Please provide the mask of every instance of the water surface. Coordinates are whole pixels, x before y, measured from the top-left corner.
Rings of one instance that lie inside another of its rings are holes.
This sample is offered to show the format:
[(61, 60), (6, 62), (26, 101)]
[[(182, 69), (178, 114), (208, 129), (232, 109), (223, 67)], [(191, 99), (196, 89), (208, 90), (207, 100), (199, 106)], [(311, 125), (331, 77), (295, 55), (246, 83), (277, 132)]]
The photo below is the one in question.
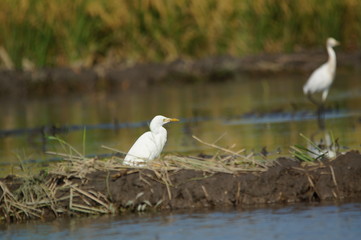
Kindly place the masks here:
[(167, 125), (169, 136), (164, 152), (183, 154), (196, 154), (212, 150), (191, 138), (194, 135), (208, 142), (216, 142), (223, 147), (234, 146), (234, 150), (244, 149), (258, 153), (266, 146), (268, 152), (289, 155), (289, 146), (295, 144), (305, 144), (305, 140), (298, 134), (303, 134), (314, 141), (319, 141), (331, 135), (338, 139), (339, 145), (356, 149), (360, 148), (361, 125), (360, 121), (361, 111), (361, 90), (360, 86), (361, 72), (339, 72), (327, 98), (326, 130), (320, 131), (315, 114), (316, 108), (305, 97), (301, 91), (308, 75), (240, 76), (235, 79), (223, 82), (182, 85), (170, 85), (155, 86), (144, 90), (109, 93), (99, 93), (79, 96), (35, 98), (16, 100), (0, 99), (1, 116), (0, 121), (0, 153), (1, 175), (18, 171), (21, 163), (36, 163), (47, 162), (52, 157), (43, 153), (49, 150), (62, 150), (56, 142), (48, 140), (47, 136), (55, 133), (84, 154), (109, 154), (113, 152), (101, 147), (103, 145), (126, 152), (140, 134), (148, 130), (148, 121), (158, 114), (179, 118), (181, 122)]
[(147, 239), (170, 239), (174, 240), (193, 239), (212, 239), (216, 240), (231, 239), (276, 239), (280, 240), (299, 239), (337, 240), (342, 239), (359, 239), (361, 232), (361, 203), (349, 203), (349, 204), (322, 206), (303, 204), (292, 205), (280, 208), (264, 208), (253, 210), (200, 211), (191, 213), (181, 213), (153, 214), (147, 213), (129, 216), (109, 216), (82, 218), (60, 219), (45, 223), (39, 222), (5, 225), (0, 227), (0, 233), (1, 239), (11, 239), (15, 240), (28, 239), (80, 239), (132, 239), (136, 240)]

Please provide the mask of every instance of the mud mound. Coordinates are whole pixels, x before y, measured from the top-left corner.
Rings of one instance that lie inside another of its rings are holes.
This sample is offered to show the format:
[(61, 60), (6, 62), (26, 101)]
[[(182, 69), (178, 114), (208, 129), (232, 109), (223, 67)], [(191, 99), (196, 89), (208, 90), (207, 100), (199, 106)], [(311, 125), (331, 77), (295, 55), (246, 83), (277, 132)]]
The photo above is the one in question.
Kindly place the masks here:
[[(218, 206), (234, 206), (246, 204), (283, 203), (309, 201), (336, 200), (340, 199), (361, 197), (361, 155), (357, 152), (350, 152), (332, 161), (325, 161), (312, 165), (303, 166), (300, 162), (290, 159), (283, 158), (278, 160), (278, 164), (272, 167), (267, 172), (256, 172), (232, 174), (220, 173), (209, 173), (197, 171), (183, 170), (169, 174), (169, 191), (164, 183), (160, 182), (152, 172), (142, 171), (117, 178), (112, 180), (109, 185), (110, 189), (110, 197), (120, 206), (124, 206), (128, 201), (132, 201), (138, 194), (144, 192), (142, 196), (138, 198), (135, 204), (140, 204), (146, 200), (155, 205), (161, 198), (162, 202), (161, 208), (177, 209), (182, 208)], [(87, 187), (94, 188), (98, 191), (105, 188), (103, 175), (105, 174), (97, 174), (96, 178), (90, 177)]]
[[(140, 211), (152, 209), (181, 209), (206, 207), (239, 206), (275, 203), (285, 203), (336, 200), (361, 200), (361, 155), (356, 151), (351, 151), (331, 161), (327, 160), (309, 164), (286, 158), (279, 158), (276, 164), (265, 171), (239, 172), (235, 174), (191, 170), (159, 171), (130, 169), (119, 171), (95, 171), (81, 178), (75, 176), (69, 177), (52, 175), (48, 176), (41, 176), (33, 181), (32, 186), (38, 187), (39, 191), (33, 191), (32, 196), (36, 201), (30, 205), (14, 197), (13, 193), (17, 191), (23, 191), (19, 196), (26, 196), (23, 185), (27, 182), (23, 179), (8, 177), (0, 180), (0, 218), (9, 221), (20, 219), (40, 217), (54, 217), (64, 215), (123, 212), (124, 211)], [(41, 195), (42, 186), (47, 186), (46, 194)], [(37, 204), (38, 208), (32, 208)]]

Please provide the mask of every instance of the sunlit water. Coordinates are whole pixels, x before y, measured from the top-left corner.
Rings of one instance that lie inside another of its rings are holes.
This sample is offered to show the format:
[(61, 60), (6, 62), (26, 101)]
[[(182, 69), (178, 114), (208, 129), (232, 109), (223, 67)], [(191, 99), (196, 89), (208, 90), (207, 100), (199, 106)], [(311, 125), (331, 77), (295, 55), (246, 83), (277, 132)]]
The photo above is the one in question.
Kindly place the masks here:
[(60, 219), (50, 222), (33, 222), (22, 224), (0, 225), (0, 239), (11, 239), (15, 240), (28, 239), (46, 240), (51, 239), (88, 239), (132, 239), (136, 240), (147, 239), (162, 240), (205, 239), (209, 240), (238, 239), (250, 239), (255, 240), (262, 239), (293, 240), (302, 239), (335, 240), (343, 240), (360, 239), (361, 233), (361, 204), (345, 204), (337, 206), (324, 206), (296, 205), (280, 208), (271, 208), (252, 210), (236, 210), (204, 212), (161, 214), (143, 214), (123, 217), (119, 216), (109, 216), (86, 218)]
[[(171, 123), (166, 126), (169, 134), (165, 152), (184, 154), (195, 154), (211, 150), (193, 139), (192, 134), (207, 142), (214, 142), (223, 147), (235, 145), (234, 150), (245, 149), (249, 152), (260, 152), (265, 146), (269, 152), (289, 155), (289, 147), (294, 144), (306, 144), (300, 133), (315, 141), (331, 136), (338, 139), (338, 143), (349, 148), (359, 149), (361, 141), (361, 95), (361, 72), (344, 73), (339, 72), (327, 98), (326, 131), (320, 131), (316, 120), (315, 107), (305, 97), (301, 91), (308, 75), (287, 75), (267, 77), (251, 76), (240, 76), (236, 79), (215, 83), (204, 83), (184, 85), (170, 85), (154, 87), (145, 90), (109, 93), (100, 93), (83, 96), (34, 98), (13, 101), (13, 100), (0, 99), (0, 107), (2, 115), (0, 119), (0, 159), (1, 169), (0, 176), (19, 170), (20, 161), (24, 163), (36, 163), (46, 162), (53, 157), (42, 153), (46, 151), (61, 151), (60, 145), (55, 141), (50, 141), (46, 136), (51, 134), (52, 125), (67, 131), (57, 134), (83, 154), (108, 154), (113, 152), (102, 147), (102, 145), (126, 152), (140, 134), (148, 130), (148, 122), (155, 115), (160, 114), (181, 119), (181, 123)], [(44, 134), (39, 133), (42, 127)]]

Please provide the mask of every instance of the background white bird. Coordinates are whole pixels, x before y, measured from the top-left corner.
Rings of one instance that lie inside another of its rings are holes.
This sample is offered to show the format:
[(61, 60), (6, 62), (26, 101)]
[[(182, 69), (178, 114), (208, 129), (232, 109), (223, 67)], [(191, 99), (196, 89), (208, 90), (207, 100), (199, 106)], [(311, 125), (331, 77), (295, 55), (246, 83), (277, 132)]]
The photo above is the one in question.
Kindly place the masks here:
[(335, 76), (336, 66), (336, 55), (333, 47), (339, 45), (339, 42), (333, 38), (327, 38), (326, 44), (328, 55), (328, 61), (315, 70), (311, 75), (307, 82), (303, 88), (304, 94), (308, 96), (311, 101), (317, 105), (321, 105), (312, 98), (311, 94), (318, 92), (322, 92), (322, 103), (326, 100), (328, 93), (330, 87), (333, 81)]
[(156, 158), (160, 155), (167, 140), (167, 130), (162, 126), (165, 124), (170, 122), (179, 121), (178, 119), (172, 118), (168, 118), (160, 115), (156, 115), (152, 120), (150, 124), (150, 131), (143, 134), (139, 137), (130, 149), (123, 162), (125, 165), (136, 166), (142, 166), (147, 161), (152, 160)]

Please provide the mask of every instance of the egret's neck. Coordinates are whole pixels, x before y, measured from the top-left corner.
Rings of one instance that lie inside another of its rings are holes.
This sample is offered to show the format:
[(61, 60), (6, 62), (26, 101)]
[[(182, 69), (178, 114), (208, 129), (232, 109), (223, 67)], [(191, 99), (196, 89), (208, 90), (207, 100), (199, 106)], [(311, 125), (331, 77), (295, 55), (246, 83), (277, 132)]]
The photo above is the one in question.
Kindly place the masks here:
[(162, 126), (157, 125), (157, 126), (154, 127), (150, 126), (150, 129), (153, 137), (154, 143), (159, 149), (160, 153), (163, 148), (165, 143), (167, 140), (167, 130)]
[(163, 132), (167, 130), (162, 126), (157, 125), (157, 126), (150, 125), (150, 129), (152, 133), (157, 134), (161, 132)]
[(328, 65), (331, 72), (334, 73), (336, 68), (336, 56), (335, 52), (331, 46), (327, 46), (328, 55), (329, 55), (328, 61)]

